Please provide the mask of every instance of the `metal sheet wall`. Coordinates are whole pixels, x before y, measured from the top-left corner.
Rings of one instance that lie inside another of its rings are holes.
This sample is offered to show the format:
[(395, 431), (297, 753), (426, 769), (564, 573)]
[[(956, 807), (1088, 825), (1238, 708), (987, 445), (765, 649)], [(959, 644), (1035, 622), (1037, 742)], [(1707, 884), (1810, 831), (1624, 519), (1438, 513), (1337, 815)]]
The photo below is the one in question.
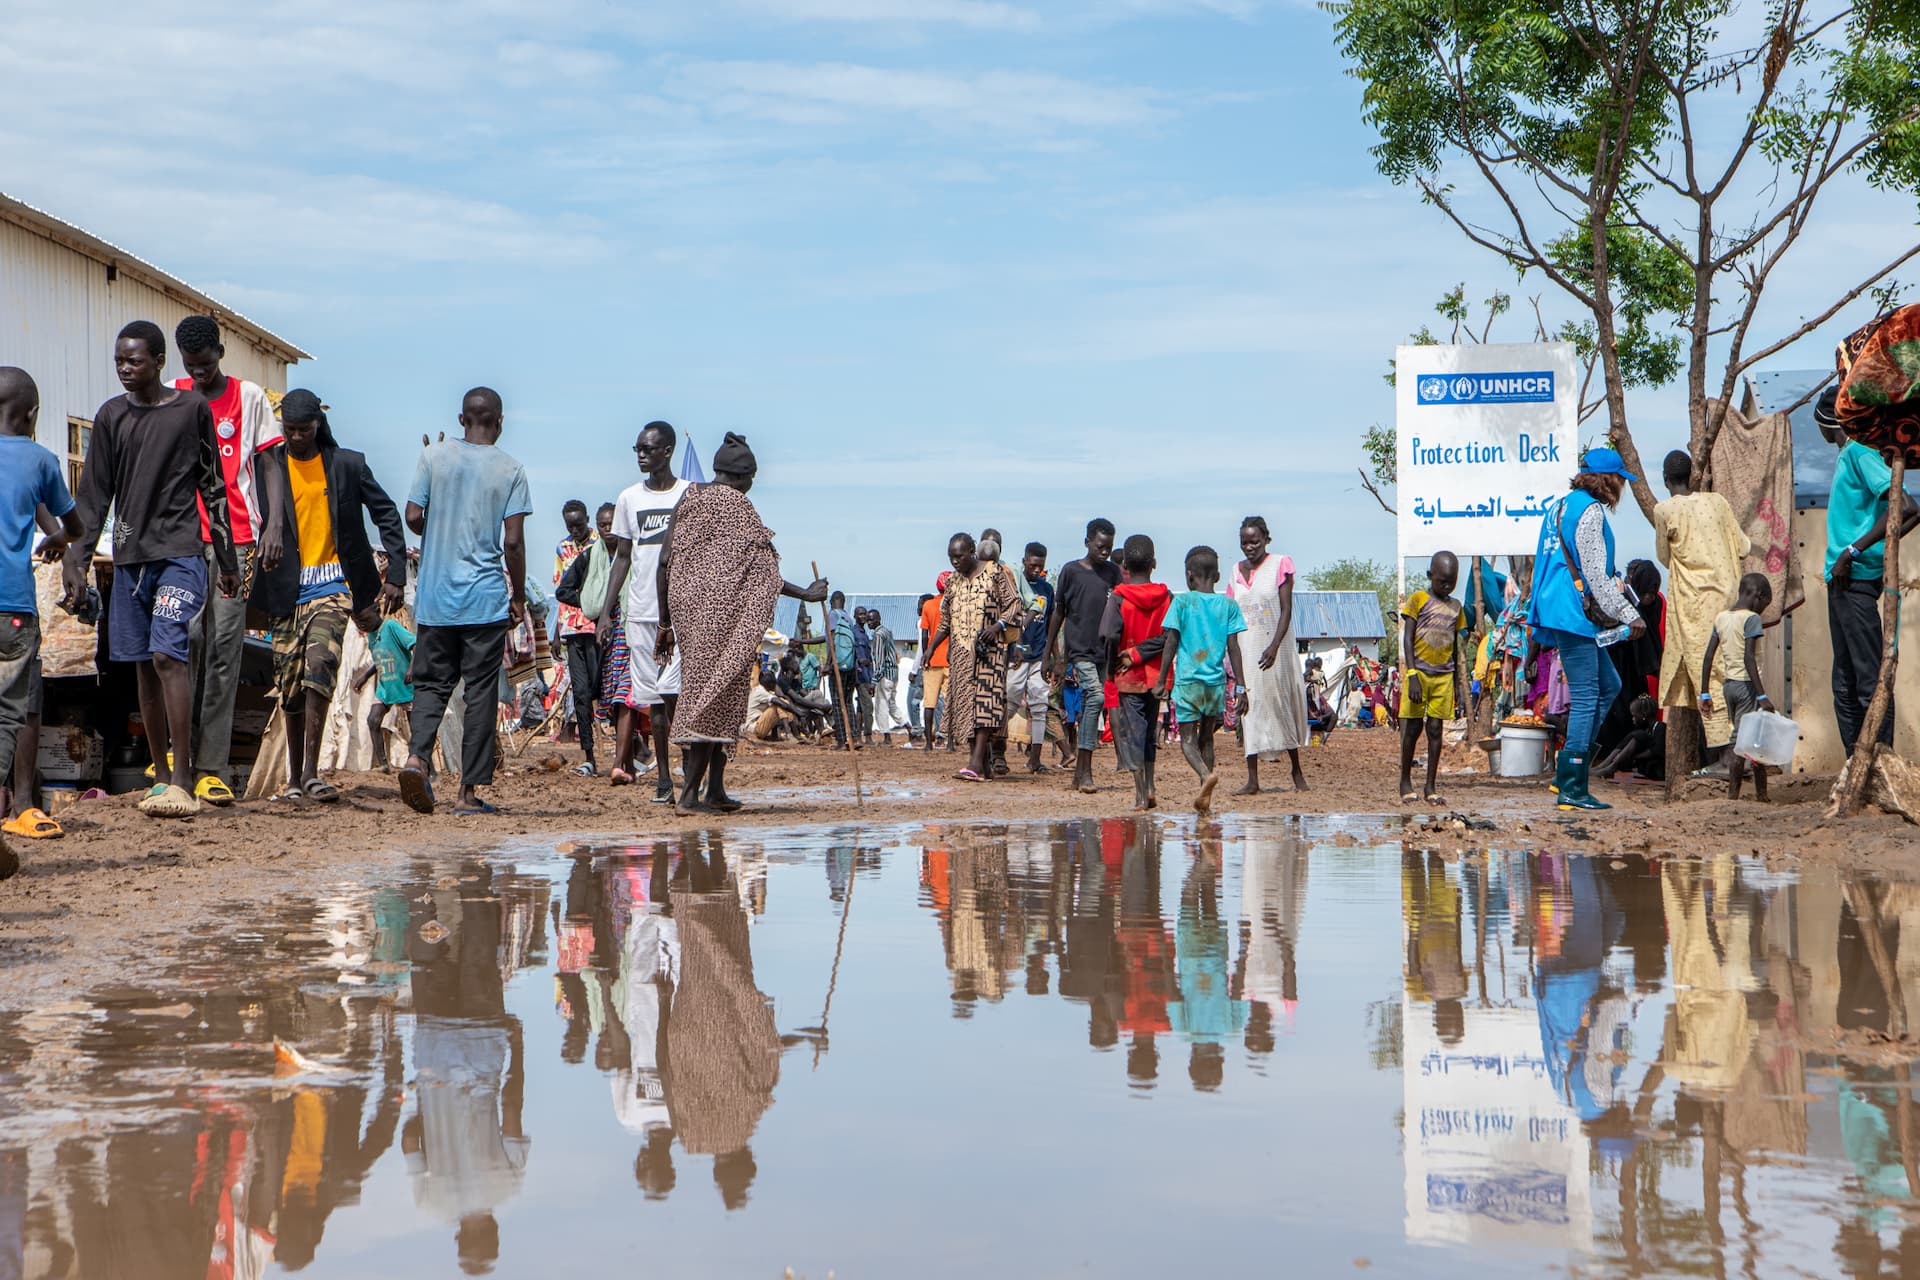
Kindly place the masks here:
[[(67, 445), (66, 421), (69, 416), (91, 419), (103, 401), (121, 392), (112, 364), (113, 341), (120, 328), (134, 319), (152, 319), (169, 337), (169, 377), (184, 376), (170, 342), (173, 328), (195, 309), (124, 273), (110, 282), (106, 265), (19, 226), (0, 222), (0, 365), (20, 366), (36, 379), (43, 399), (36, 438), (64, 458)], [(257, 347), (244, 332), (226, 332), (223, 368), (229, 373), (283, 392), (287, 384), (287, 363)]]

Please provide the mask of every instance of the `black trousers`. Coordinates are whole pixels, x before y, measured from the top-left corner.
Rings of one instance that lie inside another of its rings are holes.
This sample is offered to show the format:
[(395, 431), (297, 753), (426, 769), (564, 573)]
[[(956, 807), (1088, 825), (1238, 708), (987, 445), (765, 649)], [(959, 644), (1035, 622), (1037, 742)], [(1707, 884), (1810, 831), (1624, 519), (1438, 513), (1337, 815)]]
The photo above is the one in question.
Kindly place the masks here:
[(590, 633), (565, 636), (567, 664), (580, 743), (585, 761), (591, 765), (595, 762), (594, 735), (594, 713), (601, 686), (601, 651), (596, 635)]
[[(1880, 607), (1883, 579), (1853, 580), (1843, 589), (1830, 585), (1828, 601), (1832, 650), (1832, 689), (1834, 710), (1843, 747), (1850, 757), (1856, 746), (1880, 671), (1884, 636)], [(1878, 738), (1882, 744), (1891, 746), (1895, 732), (1892, 701)]]
[(507, 622), (473, 626), (422, 626), (418, 628), (413, 661), (415, 697), (411, 723), (410, 752), (423, 760), (429, 760), (454, 686), (464, 678), (466, 692), (462, 732), (461, 782), (465, 787), (490, 785), (496, 764), (497, 695), (507, 636)]

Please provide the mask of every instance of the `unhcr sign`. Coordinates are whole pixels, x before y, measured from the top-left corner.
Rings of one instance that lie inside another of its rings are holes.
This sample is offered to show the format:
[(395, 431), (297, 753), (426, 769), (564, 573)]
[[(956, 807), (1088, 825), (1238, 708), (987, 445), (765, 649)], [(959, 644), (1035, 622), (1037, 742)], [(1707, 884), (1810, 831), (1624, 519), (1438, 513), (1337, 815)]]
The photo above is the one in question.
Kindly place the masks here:
[(1422, 405), (1452, 405), (1538, 403), (1552, 403), (1555, 395), (1555, 378), (1551, 370), (1510, 373), (1463, 374), (1454, 376), (1435, 375), (1419, 378), (1417, 385), (1418, 402)]
[(1402, 346), (1396, 352), (1398, 526), (1401, 557), (1430, 555), (1445, 548), (1461, 555), (1533, 554), (1544, 513), (1564, 491), (1577, 465), (1577, 383), (1570, 343)]

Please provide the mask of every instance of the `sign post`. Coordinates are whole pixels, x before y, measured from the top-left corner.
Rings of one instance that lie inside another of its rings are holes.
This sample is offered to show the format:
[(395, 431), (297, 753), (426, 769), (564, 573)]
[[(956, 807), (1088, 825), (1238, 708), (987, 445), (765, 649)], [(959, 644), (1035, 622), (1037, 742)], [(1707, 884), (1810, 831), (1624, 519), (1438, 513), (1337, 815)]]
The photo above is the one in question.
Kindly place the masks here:
[(1534, 554), (1543, 518), (1578, 469), (1577, 388), (1571, 343), (1400, 346), (1396, 352), (1398, 540), (1404, 598), (1404, 559), (1449, 550), (1460, 557)]

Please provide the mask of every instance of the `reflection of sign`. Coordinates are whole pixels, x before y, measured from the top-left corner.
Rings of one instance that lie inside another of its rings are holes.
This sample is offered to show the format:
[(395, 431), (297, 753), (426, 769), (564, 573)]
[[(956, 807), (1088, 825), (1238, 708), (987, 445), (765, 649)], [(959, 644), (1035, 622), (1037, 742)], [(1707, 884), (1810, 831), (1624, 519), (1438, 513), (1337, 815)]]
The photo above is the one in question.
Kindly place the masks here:
[(1570, 344), (1537, 344), (1400, 347), (1397, 352), (1397, 472), (1400, 554), (1429, 555), (1444, 548), (1464, 555), (1530, 554), (1535, 551), (1542, 519), (1556, 498), (1564, 493), (1577, 464), (1576, 383)]
[(1536, 1009), (1466, 1007), (1458, 1038), (1440, 1039), (1432, 1003), (1409, 999), (1403, 1013), (1406, 1229), (1409, 1238), (1479, 1243), (1501, 1241), (1583, 1249), (1590, 1244), (1592, 1220), (1589, 1142), (1574, 1113), (1557, 1094), (1542, 1047)]

